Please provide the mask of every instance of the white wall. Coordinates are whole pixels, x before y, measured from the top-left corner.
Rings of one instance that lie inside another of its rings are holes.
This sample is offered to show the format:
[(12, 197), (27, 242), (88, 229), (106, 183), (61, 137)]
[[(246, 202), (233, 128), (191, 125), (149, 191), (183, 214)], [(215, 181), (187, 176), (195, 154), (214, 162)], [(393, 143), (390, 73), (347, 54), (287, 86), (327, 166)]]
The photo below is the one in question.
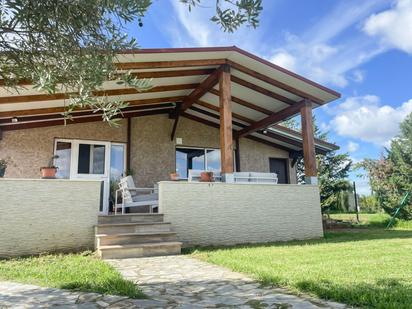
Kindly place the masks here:
[(53, 251), (67, 251), (80, 250), (88, 248), (93, 249), (94, 245), (94, 226), (97, 222), (99, 209), (100, 181), (69, 180), (13, 179), (0, 179), (0, 257), (8, 257), (35, 254)]
[(225, 245), (245, 243), (258, 243), (299, 239), (319, 238), (323, 236), (321, 213), (318, 187), (310, 185), (281, 185), (212, 183), (160, 182), (159, 187), (160, 201), (160, 212), (164, 214), (164, 220), (171, 223), (180, 241), (184, 242), (186, 246), (193, 245)]

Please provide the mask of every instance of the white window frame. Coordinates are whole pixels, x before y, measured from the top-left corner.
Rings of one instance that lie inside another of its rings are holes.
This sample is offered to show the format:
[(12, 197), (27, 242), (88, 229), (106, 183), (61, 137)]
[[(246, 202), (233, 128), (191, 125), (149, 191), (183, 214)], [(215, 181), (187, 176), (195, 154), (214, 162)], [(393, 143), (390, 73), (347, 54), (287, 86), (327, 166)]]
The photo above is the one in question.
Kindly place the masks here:
[[(175, 147), (175, 172), (177, 167), (176, 164), (176, 151), (179, 149), (187, 149), (200, 150), (204, 150), (204, 163), (203, 170), (207, 170), (208, 165), (207, 158), (207, 151), (210, 150), (217, 150), (221, 151), (221, 149), (219, 148), (206, 147), (202, 147), (184, 146), (180, 145)], [(236, 160), (235, 151), (233, 151), (233, 157), (234, 171), (236, 168)], [(187, 180), (189, 178), (185, 177), (187, 178), (179, 178), (183, 180)]]

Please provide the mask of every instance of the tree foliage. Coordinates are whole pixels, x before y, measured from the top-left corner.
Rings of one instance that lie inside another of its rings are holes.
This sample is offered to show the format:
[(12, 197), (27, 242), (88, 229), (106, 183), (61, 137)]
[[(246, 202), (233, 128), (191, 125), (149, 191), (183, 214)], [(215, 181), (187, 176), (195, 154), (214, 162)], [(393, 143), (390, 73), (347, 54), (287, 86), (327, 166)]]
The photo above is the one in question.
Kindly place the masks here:
[[(379, 203), (387, 213), (392, 214), (398, 206), (400, 201), (407, 191), (412, 193), (412, 113), (400, 124), (400, 134), (391, 141), (390, 149), (386, 149), (379, 160), (366, 159), (360, 164), (368, 173), (371, 188), (375, 195)], [(400, 217), (408, 220), (412, 220), (412, 201), (410, 198), (409, 205), (401, 210)]]
[[(352, 187), (347, 178), (352, 165), (352, 162), (348, 154), (338, 154), (335, 152), (330, 152), (325, 155), (317, 154), (318, 180), (320, 192), (322, 211), (326, 211), (332, 209), (339, 210), (345, 202), (347, 192), (351, 192)], [(304, 164), (303, 155), (298, 160), (296, 164), (298, 183), (303, 184), (305, 181)], [(315, 116), (313, 119), (315, 137), (327, 141), (328, 139), (328, 132), (324, 132), (317, 126)], [(301, 130), (300, 124), (294, 119), (291, 119), (281, 124), (295, 130)]]
[[(32, 82), (36, 89), (52, 94), (58, 92), (67, 94), (67, 108), (65, 116), (69, 117), (73, 109), (87, 107), (96, 112), (101, 112), (103, 120), (113, 122), (115, 117), (128, 104), (120, 100), (110, 100), (106, 97), (94, 97), (93, 92), (101, 88), (105, 81), (114, 80), (129, 87), (133, 87), (140, 91), (144, 91), (150, 88), (150, 80), (140, 79), (129, 72), (119, 74), (115, 67), (116, 55), (120, 50), (138, 48), (137, 42), (125, 33), (127, 24), (137, 22), (139, 26), (143, 25), (143, 18), (152, 5), (152, 0), (12, 0), (1, 0), (0, 13), (0, 76), (6, 85), (16, 88), (27, 82)], [(216, 0), (215, 15), (211, 17), (212, 22), (219, 24), (224, 31), (232, 32), (244, 23), (255, 28), (258, 24), (258, 17), (262, 9), (261, 0)], [(191, 10), (196, 6), (201, 6), (203, 0), (179, 0)]]

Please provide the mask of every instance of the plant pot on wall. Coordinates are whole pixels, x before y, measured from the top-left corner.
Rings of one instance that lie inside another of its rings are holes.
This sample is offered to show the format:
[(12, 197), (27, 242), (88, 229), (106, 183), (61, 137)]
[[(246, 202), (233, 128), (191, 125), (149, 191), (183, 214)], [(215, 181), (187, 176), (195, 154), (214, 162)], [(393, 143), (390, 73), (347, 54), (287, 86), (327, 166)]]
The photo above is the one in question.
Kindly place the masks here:
[(203, 182), (213, 182), (214, 180), (213, 172), (201, 172), (200, 177), (200, 181)]
[(44, 179), (55, 179), (56, 177), (57, 168), (55, 167), (42, 167), (40, 168), (41, 174), (41, 178)]
[(177, 173), (171, 173), (170, 176), (170, 180), (174, 181), (178, 181), (179, 179), (179, 174)]

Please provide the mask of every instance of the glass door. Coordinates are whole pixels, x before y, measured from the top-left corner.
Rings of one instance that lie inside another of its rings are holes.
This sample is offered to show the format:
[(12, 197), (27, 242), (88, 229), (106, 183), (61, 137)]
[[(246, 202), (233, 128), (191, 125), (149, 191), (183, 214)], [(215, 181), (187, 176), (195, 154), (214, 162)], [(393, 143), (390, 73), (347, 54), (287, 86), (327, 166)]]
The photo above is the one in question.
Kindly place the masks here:
[(100, 212), (104, 214), (108, 213), (110, 178), (110, 142), (91, 141), (81, 140), (74, 140), (72, 143), (72, 151), (71, 170), (70, 179), (87, 179), (102, 180), (102, 185), (100, 203)]
[[(101, 180), (102, 184), (100, 200), (100, 213), (107, 214), (109, 210), (110, 182), (111, 166), (112, 143), (108, 142), (81, 140), (57, 139), (55, 142), (55, 154), (59, 156), (55, 161), (55, 165), (59, 168), (55, 177), (65, 179), (88, 179)], [(120, 169), (120, 164), (126, 160), (119, 163), (117, 151), (114, 160), (115, 169)], [(112, 146), (116, 147), (117, 143)]]

